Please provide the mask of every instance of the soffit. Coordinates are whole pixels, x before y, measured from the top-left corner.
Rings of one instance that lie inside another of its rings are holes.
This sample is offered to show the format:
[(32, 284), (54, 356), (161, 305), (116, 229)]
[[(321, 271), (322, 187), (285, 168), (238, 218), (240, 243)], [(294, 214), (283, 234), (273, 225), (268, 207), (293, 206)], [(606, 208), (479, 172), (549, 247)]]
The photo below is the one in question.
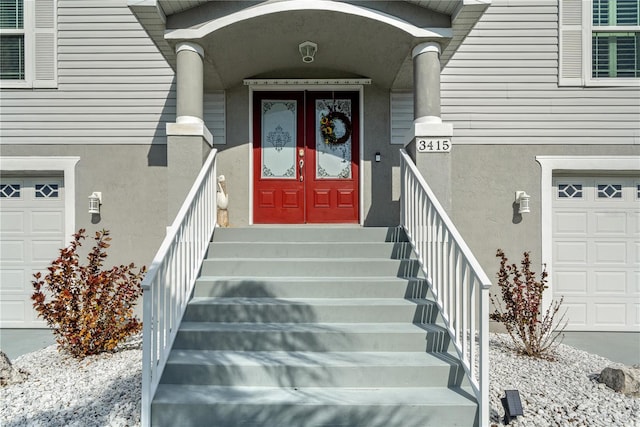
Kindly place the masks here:
[[(463, 4), (463, 0), (407, 0), (404, 2), (411, 3), (433, 10), (440, 13), (451, 15)], [(199, 6), (207, 2), (209, 0), (157, 0), (165, 15), (173, 15)]]
[[(379, 2), (355, 1), (347, 2), (358, 6), (367, 7), (373, 5), (381, 12), (393, 15), (403, 2), (408, 6), (424, 8), (436, 12), (436, 15), (447, 16), (451, 38), (443, 43), (445, 47), (441, 56), (442, 66), (446, 64), (489, 5), (491, 0), (410, 0), (401, 2)], [(175, 40), (166, 40), (167, 21), (171, 22), (174, 29), (187, 27), (188, 17), (198, 16), (200, 9), (210, 7), (205, 0), (129, 0), (129, 7), (163, 54), (171, 66), (175, 68), (175, 53), (174, 48)], [(393, 49), (402, 49), (404, 59), (398, 59), (398, 53), (387, 49), (397, 62), (392, 69), (396, 76), (390, 86), (397, 88), (411, 88), (412, 74), (411, 46), (397, 42)], [(360, 67), (354, 66), (343, 70), (345, 74), (330, 77), (373, 77), (366, 73), (362, 74), (362, 69), (370, 59), (363, 55), (364, 62), (360, 62)], [(212, 85), (225, 87), (229, 80), (219, 74), (225, 74), (219, 64), (216, 76), (206, 75)], [(237, 48), (239, 41), (222, 30), (219, 35), (222, 43), (215, 46), (215, 50), (219, 51), (225, 42)], [(284, 0), (258, 1), (247, 1), (241, 2), (248, 7), (268, 3), (276, 3)], [(227, 2), (229, 8), (238, 8), (238, 2)], [(414, 46), (423, 40), (416, 38), (411, 42)], [(196, 22), (194, 29), (205, 24)], [(257, 75), (245, 75), (244, 78), (257, 77)], [(216, 68), (216, 64), (210, 63), (210, 69)], [(425, 26), (416, 21), (417, 28)], [(317, 72), (321, 74), (322, 68), (318, 66)], [(379, 28), (371, 28), (375, 32), (379, 32)], [(233, 51), (228, 48), (224, 50), (228, 53)], [(368, 45), (365, 38), (363, 47)], [(387, 11), (382, 7), (387, 3)], [(243, 35), (242, 40), (248, 40)], [(368, 25), (363, 21), (362, 26)], [(246, 70), (250, 72), (248, 64)]]

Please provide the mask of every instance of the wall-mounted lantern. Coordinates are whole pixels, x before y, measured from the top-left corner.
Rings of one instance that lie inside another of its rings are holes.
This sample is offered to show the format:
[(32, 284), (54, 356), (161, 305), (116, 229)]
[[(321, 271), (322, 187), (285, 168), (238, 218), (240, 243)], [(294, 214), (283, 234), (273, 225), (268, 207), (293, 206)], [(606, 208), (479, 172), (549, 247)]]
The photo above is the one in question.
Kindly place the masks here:
[(314, 61), (314, 57), (317, 51), (318, 44), (309, 41), (305, 41), (299, 45), (299, 49), (302, 59), (304, 63), (310, 63)]
[(89, 208), (88, 213), (91, 214), (100, 214), (100, 207), (102, 203), (102, 193), (100, 192), (94, 192), (88, 197), (89, 201)]
[(530, 200), (530, 195), (529, 195), (524, 191), (516, 191), (515, 196), (515, 203), (519, 205), (518, 213), (522, 214), (524, 213), (528, 213), (530, 212), (530, 208), (529, 204)]

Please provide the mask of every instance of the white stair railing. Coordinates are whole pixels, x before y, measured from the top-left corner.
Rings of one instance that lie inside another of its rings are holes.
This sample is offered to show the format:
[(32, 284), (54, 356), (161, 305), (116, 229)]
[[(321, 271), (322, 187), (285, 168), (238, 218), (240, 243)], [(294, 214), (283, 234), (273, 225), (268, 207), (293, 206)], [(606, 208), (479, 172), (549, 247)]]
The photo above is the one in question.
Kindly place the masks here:
[[(401, 150), (401, 225), (405, 230), (413, 246), (441, 312), (446, 325), (452, 337), (454, 345), (461, 360), (479, 404), (479, 422), (481, 426), (489, 426), (489, 321), (488, 317), (490, 281), (445, 211), (405, 150)], [(475, 343), (476, 333), (479, 341), (479, 354)]]
[(215, 228), (217, 215), (216, 196), (216, 150), (212, 150), (202, 168), (150, 266), (142, 284), (143, 292), (143, 334), (142, 405), (141, 422), (143, 427), (149, 427), (151, 422), (151, 402), (157, 388), (179, 326)]

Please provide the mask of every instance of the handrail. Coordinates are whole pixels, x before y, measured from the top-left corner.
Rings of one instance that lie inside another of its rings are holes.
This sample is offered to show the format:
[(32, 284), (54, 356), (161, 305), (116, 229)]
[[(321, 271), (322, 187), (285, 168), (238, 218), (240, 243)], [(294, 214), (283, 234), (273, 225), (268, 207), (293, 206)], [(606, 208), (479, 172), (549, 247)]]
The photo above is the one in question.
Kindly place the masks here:
[[(488, 317), (490, 281), (466, 243), (405, 150), (401, 149), (401, 223), (415, 251), (454, 344), (456, 350), (469, 379), (479, 405), (479, 422), (481, 426), (489, 426), (489, 321)], [(479, 355), (475, 344), (476, 332), (479, 340)]]
[(151, 422), (151, 402), (156, 390), (183, 315), (216, 225), (217, 212), (216, 199), (216, 150), (212, 150), (204, 164), (160, 247), (142, 283), (143, 295), (143, 334), (142, 401), (141, 423), (143, 427), (149, 427)]

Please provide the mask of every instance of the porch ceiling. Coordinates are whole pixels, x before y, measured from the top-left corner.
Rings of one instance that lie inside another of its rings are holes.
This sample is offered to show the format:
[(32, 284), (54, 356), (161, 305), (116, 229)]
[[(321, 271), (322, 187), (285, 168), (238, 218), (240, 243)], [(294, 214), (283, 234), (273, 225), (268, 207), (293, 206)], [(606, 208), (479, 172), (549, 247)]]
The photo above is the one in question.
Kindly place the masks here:
[[(236, 85), (246, 78), (266, 78), (367, 77), (380, 86), (394, 88), (410, 88), (412, 83), (411, 49), (421, 41), (438, 40), (443, 46), (442, 60), (443, 67), (489, 4), (491, 0), (423, 0), (372, 2), (365, 1), (343, 2), (314, 2), (327, 5), (346, 3), (347, 7), (358, 8), (366, 13), (371, 12), (389, 19), (393, 24), (358, 15), (346, 15), (330, 8), (310, 10), (303, 8), (253, 16), (249, 19), (238, 21), (236, 17), (244, 10), (274, 5), (283, 1), (240, 1), (236, 2), (196, 0), (129, 0), (128, 5), (170, 64), (175, 68), (175, 43), (182, 39), (193, 40), (205, 48), (205, 90), (221, 89)], [(310, 39), (319, 45), (315, 61), (311, 64), (302, 64), (297, 44)]]

